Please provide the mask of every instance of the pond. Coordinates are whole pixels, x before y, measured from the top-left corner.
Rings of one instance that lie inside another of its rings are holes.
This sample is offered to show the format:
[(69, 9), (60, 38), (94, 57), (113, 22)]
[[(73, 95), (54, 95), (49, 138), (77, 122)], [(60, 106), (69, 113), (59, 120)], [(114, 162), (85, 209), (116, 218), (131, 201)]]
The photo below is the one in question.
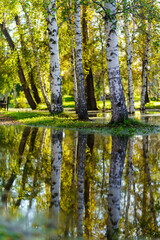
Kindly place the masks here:
[[(86, 134), (82, 132), (67, 130), (57, 130), (49, 128), (42, 128), (19, 126), (0, 126), (0, 195), (1, 199), (0, 210), (0, 233), (1, 239), (104, 239), (160, 239), (160, 134), (143, 135), (137, 135), (131, 138), (94, 134)], [(150, 117), (155, 118), (148, 115), (146, 120), (150, 122)]]

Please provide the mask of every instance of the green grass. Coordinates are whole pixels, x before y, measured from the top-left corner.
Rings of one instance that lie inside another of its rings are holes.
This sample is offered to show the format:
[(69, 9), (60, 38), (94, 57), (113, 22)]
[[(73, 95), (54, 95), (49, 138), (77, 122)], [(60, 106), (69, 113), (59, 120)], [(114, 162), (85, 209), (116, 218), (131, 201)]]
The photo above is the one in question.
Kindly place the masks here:
[[(75, 108), (75, 102), (73, 101), (69, 101), (63, 100), (63, 107), (66, 108)], [(111, 109), (111, 102), (108, 100), (106, 100), (105, 108), (107, 109)], [(102, 109), (103, 107), (103, 102), (101, 101), (97, 101), (97, 105), (98, 109)]]
[[(74, 99), (71, 100), (68, 96), (67, 100), (66, 98), (63, 98), (63, 107), (66, 108), (75, 108), (75, 106)], [(146, 108), (148, 109), (152, 109), (156, 108), (160, 109), (160, 101), (150, 101), (150, 102), (146, 104)], [(105, 107), (106, 110), (110, 110), (111, 108), (111, 104), (110, 100), (106, 100)], [(102, 109), (103, 107), (103, 101), (97, 101), (97, 105), (98, 109)], [(135, 103), (135, 107), (136, 109), (140, 109), (140, 100), (136, 100)]]
[[(74, 96), (70, 95), (64, 95), (62, 99), (63, 101), (63, 107), (66, 108), (75, 108)], [(150, 100), (150, 102), (146, 104), (146, 108), (151, 109), (157, 108), (160, 109), (160, 101), (154, 101)], [(23, 107), (21, 108), (29, 107), (28, 103), (27, 103), (25, 98), (23, 99), (19, 97), (19, 98), (16, 99), (20, 102), (20, 108)], [(138, 109), (140, 108), (140, 98), (139, 96), (135, 96), (135, 108)], [(37, 109), (42, 110), (48, 109), (47, 108), (45, 102), (37, 105)], [(110, 100), (106, 100), (105, 107), (106, 110), (111, 109), (111, 104)], [(98, 109), (102, 109), (103, 107), (103, 101), (97, 101), (97, 105)], [(10, 100), (10, 107), (13, 107), (14, 105), (14, 101), (12, 100), (14, 99)]]
[(156, 108), (160, 109), (160, 101), (150, 101), (150, 102), (146, 104), (146, 108), (152, 109)]
[(15, 120), (16, 120), (22, 124), (32, 126), (42, 126), (58, 128), (64, 129), (65, 128), (77, 130), (81, 130), (87, 132), (96, 132), (105, 134), (118, 135), (124, 135), (131, 136), (135, 134), (147, 134), (153, 132), (160, 132), (160, 127), (142, 123), (136, 120), (130, 119), (127, 120), (123, 123), (97, 123), (93, 121), (82, 121), (78, 120), (76, 115), (74, 114), (68, 114), (64, 113), (52, 115), (50, 113), (42, 111), (36, 112), (38, 111), (16, 111), (18, 112), (12, 111), (14, 112), (3, 112), (3, 115), (9, 116), (10, 117)]

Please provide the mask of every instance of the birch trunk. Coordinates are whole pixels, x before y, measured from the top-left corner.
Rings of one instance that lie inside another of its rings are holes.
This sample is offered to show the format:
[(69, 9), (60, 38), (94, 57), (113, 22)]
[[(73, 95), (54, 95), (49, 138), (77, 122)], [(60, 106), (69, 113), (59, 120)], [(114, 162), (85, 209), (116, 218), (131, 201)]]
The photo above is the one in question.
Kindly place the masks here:
[(84, 134), (79, 133), (78, 142), (78, 158), (77, 175), (77, 190), (78, 194), (77, 209), (77, 233), (78, 237), (82, 237), (83, 235), (83, 216), (84, 198), (84, 176), (85, 164), (85, 160), (86, 142), (86, 135)]
[(72, 40), (71, 55), (72, 71), (72, 75), (74, 86), (74, 94), (75, 108), (77, 114), (78, 112), (78, 95), (77, 82), (76, 75), (75, 62), (75, 58), (74, 47), (73, 38)]
[(115, 136), (117, 137), (112, 137), (112, 144), (111, 163), (110, 168), (109, 183), (108, 204), (108, 218), (107, 235), (108, 239), (117, 239), (119, 227), (120, 204), (121, 183), (122, 174), (126, 152), (127, 144), (127, 138), (122, 138)]
[(84, 78), (83, 66), (82, 61), (82, 44), (81, 25), (81, 15), (80, 0), (79, 0), (76, 2), (75, 21), (75, 31), (76, 49), (76, 75), (77, 79), (78, 95), (78, 115), (79, 119), (88, 119), (88, 115), (87, 110), (85, 93)]
[[(78, 93), (77, 86), (76, 71), (75, 54), (74, 43), (74, 39), (72, 35), (71, 37), (71, 56), (72, 72), (72, 77), (74, 85), (74, 94), (75, 108), (77, 114), (78, 112)], [(71, 34), (73, 34), (73, 19), (71, 15), (69, 18), (69, 21)], [(70, 7), (72, 7), (72, 1), (70, 1)]]
[(128, 115), (126, 107), (125, 101), (122, 84), (121, 79), (119, 63), (118, 42), (118, 40), (116, 28), (116, 0), (114, 0), (111, 2), (106, 3), (106, 10), (111, 14), (106, 14), (105, 17), (106, 42), (107, 50), (107, 56), (108, 76), (110, 92), (111, 106), (112, 117), (111, 122), (122, 122), (126, 119), (128, 119)]
[(56, 16), (56, 7), (55, 0), (51, 0), (47, 10), (48, 14), (47, 22), (48, 24), (49, 43), (50, 55), (50, 79), (51, 99), (51, 112), (54, 113), (60, 113), (63, 111), (62, 98), (62, 87), (60, 70), (59, 57), (58, 38), (58, 30)]
[(104, 54), (105, 48), (104, 50), (103, 35), (103, 30), (101, 26), (101, 22), (99, 25), (99, 28), (100, 39), (101, 47), (101, 58), (102, 74), (102, 78), (103, 94), (103, 111), (105, 111), (106, 93), (105, 90), (105, 77), (104, 62)]
[(22, 3), (22, 8), (25, 14), (26, 18), (26, 20), (29, 31), (31, 39), (31, 42), (33, 50), (34, 56), (35, 58), (37, 71), (40, 85), (42, 94), (44, 98), (46, 104), (49, 111), (51, 112), (51, 106), (47, 96), (44, 89), (42, 78), (40, 70), (40, 66), (38, 58), (38, 55), (35, 43), (33, 34), (30, 21), (29, 17), (25, 8), (24, 2), (22, 0), (21, 5)]
[(144, 111), (145, 109), (145, 100), (147, 85), (147, 79), (148, 63), (148, 57), (149, 47), (150, 37), (151, 25), (151, 21), (149, 21), (148, 25), (148, 29), (146, 35), (146, 40), (144, 52), (143, 57), (143, 65), (142, 70), (143, 68), (142, 75), (142, 84), (141, 99), (141, 111)]
[(130, 37), (129, 23), (126, 14), (125, 16), (125, 32), (126, 42), (127, 58), (127, 64), (128, 80), (128, 84), (127, 101), (127, 108), (128, 112), (132, 114), (135, 113), (134, 98), (133, 92), (133, 88), (132, 71), (132, 51)]
[(57, 230), (59, 222), (59, 217), (60, 199), (60, 189), (61, 171), (62, 153), (62, 131), (58, 131), (51, 129), (51, 212), (53, 215), (55, 222), (54, 220), (54, 225), (56, 228)]
[(103, 90), (103, 109), (105, 112), (105, 105), (106, 99), (105, 84), (105, 78), (104, 63), (104, 59), (103, 61), (104, 57), (104, 52), (103, 39), (101, 43), (102, 45), (102, 61), (101, 59), (102, 67), (102, 76)]

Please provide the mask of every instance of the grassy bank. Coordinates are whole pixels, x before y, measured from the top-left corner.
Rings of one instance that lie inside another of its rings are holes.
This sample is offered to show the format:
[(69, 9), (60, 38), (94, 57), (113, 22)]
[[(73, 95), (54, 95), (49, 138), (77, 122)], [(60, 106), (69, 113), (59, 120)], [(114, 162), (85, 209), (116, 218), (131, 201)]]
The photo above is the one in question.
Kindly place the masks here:
[(142, 123), (136, 120), (130, 119), (127, 120), (123, 123), (97, 123), (93, 121), (80, 121), (78, 120), (76, 115), (74, 114), (69, 114), (63, 113), (56, 115), (51, 115), (50, 113), (42, 111), (11, 111), (9, 112), (4, 112), (0, 113), (2, 114), (9, 117), (14, 120), (18, 121), (21, 124), (23, 124), (31, 126), (41, 126), (59, 128), (64, 129), (64, 128), (80, 130), (87, 132), (97, 132), (105, 134), (120, 135), (125, 135), (130, 136), (136, 134), (147, 134), (153, 132), (160, 132), (160, 127)]

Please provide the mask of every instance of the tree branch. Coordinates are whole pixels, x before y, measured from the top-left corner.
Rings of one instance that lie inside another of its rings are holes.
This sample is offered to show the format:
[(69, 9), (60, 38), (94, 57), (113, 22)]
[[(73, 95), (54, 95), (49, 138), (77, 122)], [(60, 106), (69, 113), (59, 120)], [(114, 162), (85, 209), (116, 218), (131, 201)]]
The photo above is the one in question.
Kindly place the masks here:
[(74, 13), (74, 11), (71, 15), (59, 24), (58, 29), (59, 31), (59, 29), (63, 24), (65, 22), (69, 20)]
[(95, 0), (92, 0), (93, 2), (94, 3), (101, 7), (106, 13), (106, 8), (100, 3)]

